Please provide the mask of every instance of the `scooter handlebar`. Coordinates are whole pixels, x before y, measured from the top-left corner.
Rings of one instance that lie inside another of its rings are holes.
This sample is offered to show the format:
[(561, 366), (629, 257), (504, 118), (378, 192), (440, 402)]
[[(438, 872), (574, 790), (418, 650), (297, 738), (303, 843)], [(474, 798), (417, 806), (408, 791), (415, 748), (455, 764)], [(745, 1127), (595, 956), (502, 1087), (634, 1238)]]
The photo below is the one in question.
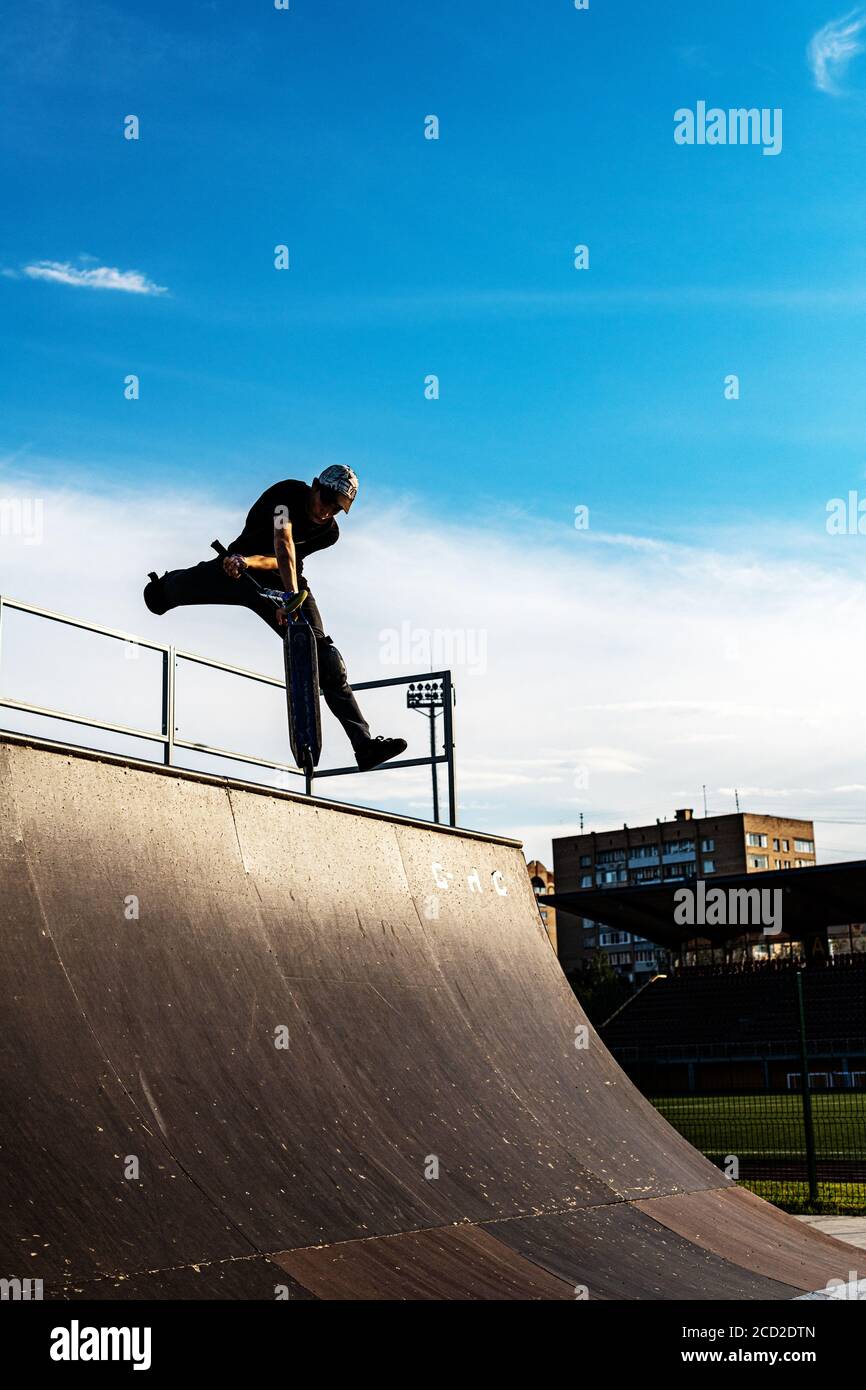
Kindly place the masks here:
[[(266, 589), (246, 568), (241, 575), (241, 580), (245, 580), (249, 583), (276, 608), (281, 609), (283, 605), (282, 599), (289, 595), (282, 595), (281, 591)], [(211, 547), (221, 558), (225, 558), (229, 553), (220, 541), (216, 540), (211, 543)]]

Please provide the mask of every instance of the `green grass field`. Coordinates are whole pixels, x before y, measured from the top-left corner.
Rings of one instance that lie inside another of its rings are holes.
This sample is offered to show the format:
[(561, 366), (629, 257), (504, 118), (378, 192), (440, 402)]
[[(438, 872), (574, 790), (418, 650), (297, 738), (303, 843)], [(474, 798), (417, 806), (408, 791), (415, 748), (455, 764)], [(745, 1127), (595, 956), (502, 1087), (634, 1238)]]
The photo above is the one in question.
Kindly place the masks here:
[(854, 1183), (818, 1183), (818, 1202), (812, 1203), (809, 1198), (808, 1184), (789, 1182), (783, 1183), (768, 1181), (746, 1181), (739, 1184), (782, 1209), (795, 1214), (799, 1213), (866, 1216), (866, 1184)]
[[(651, 1098), (657, 1109), (685, 1138), (721, 1168), (728, 1154), (740, 1160), (743, 1185), (788, 1210), (819, 1210), (861, 1213), (866, 1209), (866, 1171), (866, 1136), (866, 1092), (812, 1093), (812, 1104), (816, 1157), (819, 1167), (819, 1203), (810, 1205), (807, 1185), (798, 1174), (785, 1173), (781, 1165), (806, 1162), (802, 1097), (794, 1092), (782, 1094), (754, 1093), (732, 1096), (727, 1095), (667, 1096)], [(858, 1164), (856, 1170), (840, 1171), (838, 1181), (821, 1164)], [(760, 1175), (753, 1170), (760, 1164)], [(776, 1163), (781, 1171), (772, 1171)]]

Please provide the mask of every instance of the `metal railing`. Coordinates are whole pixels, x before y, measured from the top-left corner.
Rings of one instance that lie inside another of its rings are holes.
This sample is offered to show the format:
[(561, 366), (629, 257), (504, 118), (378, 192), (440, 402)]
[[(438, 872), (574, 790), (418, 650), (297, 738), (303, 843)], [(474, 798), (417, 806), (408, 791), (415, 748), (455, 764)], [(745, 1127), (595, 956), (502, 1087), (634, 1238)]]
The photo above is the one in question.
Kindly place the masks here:
[[(732, 1042), (655, 1045), (650, 1049), (645, 1045), (608, 1042), (608, 1046), (622, 1067), (638, 1062), (651, 1055), (654, 1063), (661, 1066), (666, 1063), (684, 1061), (736, 1061), (759, 1060), (766, 1058), (797, 1058), (799, 1045), (793, 1037), (789, 1040), (752, 1041), (740, 1043)], [(810, 1048), (815, 1055), (828, 1056), (866, 1055), (866, 1035), (851, 1035), (810, 1040)]]
[[(131, 644), (140, 649), (160, 653), (162, 657), (162, 713), (160, 730), (137, 728), (0, 696), (0, 707), (26, 714), (56, 720), (160, 745), (165, 766), (180, 766), (176, 759), (177, 750), (182, 750), (302, 777), (305, 773), (292, 762), (280, 762), (177, 737), (176, 729), (177, 666), (179, 662), (186, 662), (233, 675), (285, 691), (284, 680), (145, 639), (120, 631), (99, 626), (0, 595), (0, 672), (2, 668), (4, 623), (7, 610), (28, 614), (90, 633)], [(406, 767), (429, 766), (434, 780), (439, 763), (447, 766), (449, 824), (455, 827), (457, 814), (453, 720), (454, 690), (451, 671), (438, 671), (356, 683), (353, 687), (356, 691), (438, 680), (442, 682), (444, 701), (444, 753), (417, 758), (404, 758), (380, 765), (374, 771), (388, 771)], [(360, 769), (355, 766), (316, 769), (314, 778), (359, 775)]]

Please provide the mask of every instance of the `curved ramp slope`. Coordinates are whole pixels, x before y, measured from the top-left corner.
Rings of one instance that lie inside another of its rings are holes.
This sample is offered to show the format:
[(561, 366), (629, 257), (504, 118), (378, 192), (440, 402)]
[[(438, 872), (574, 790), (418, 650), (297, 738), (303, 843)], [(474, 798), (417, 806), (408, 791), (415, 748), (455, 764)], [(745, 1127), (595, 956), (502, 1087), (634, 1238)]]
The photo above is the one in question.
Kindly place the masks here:
[(123, 1298), (574, 1298), (576, 1289), (592, 1298), (792, 1298), (849, 1275), (852, 1252), (733, 1188), (641, 1098), (585, 1022), (543, 933), (519, 845), (189, 774), (8, 738), (0, 741), (0, 964), (2, 968), (2, 1255), (4, 1276), (42, 1278), (51, 1296)]

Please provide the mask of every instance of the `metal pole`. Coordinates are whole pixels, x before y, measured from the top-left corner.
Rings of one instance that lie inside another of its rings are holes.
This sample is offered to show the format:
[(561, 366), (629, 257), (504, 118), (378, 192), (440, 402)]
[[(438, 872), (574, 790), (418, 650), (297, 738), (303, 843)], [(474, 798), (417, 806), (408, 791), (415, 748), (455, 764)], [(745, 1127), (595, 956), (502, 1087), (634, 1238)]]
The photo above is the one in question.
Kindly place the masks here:
[(454, 748), (454, 726), (453, 707), (456, 702), (450, 671), (446, 671), (443, 677), (444, 738), (448, 769), (449, 823), (452, 827), (457, 825), (457, 801)]
[(802, 1102), (810, 1204), (818, 1203), (818, 1187), (815, 1143), (809, 1074), (809, 1065), (806, 1035), (804, 1000), (802, 978), (803, 974), (802, 970), (796, 970), (796, 984), (798, 1011), (802, 1088)]
[(436, 708), (432, 704), (429, 710), (430, 730), (430, 745), (433, 800), (433, 818), (435, 823), (439, 823), (439, 807), (438, 786), (437, 765), (435, 761), (436, 752), (435, 739), (435, 730)]
[(176, 654), (174, 646), (164, 650), (163, 661), (162, 727), (164, 738), (163, 760), (165, 765), (171, 766), (173, 762), (175, 727), (176, 665)]

